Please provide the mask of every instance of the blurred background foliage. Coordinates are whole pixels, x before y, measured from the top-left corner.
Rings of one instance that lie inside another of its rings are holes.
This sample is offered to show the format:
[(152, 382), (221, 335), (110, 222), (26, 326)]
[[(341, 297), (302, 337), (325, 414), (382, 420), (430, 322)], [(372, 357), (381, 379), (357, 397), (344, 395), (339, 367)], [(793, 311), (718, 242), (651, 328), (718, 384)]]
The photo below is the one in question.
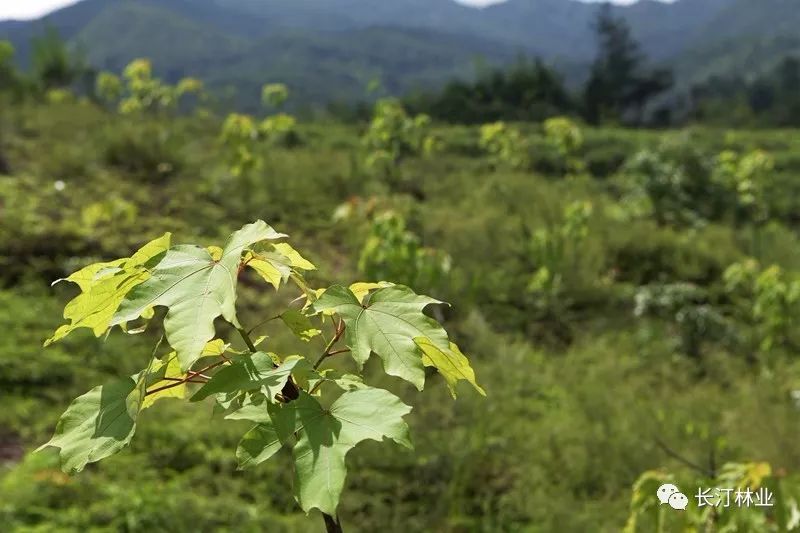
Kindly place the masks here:
[[(267, 114), (220, 116), (207, 106), (200, 85), (187, 80), (174, 85), (154, 79), (146, 61), (134, 64), (120, 77), (107, 73), (80, 91), (82, 64), (70, 54), (34, 54), (43, 67), (23, 76), (7, 61), (8, 47), (0, 45), (0, 325), (0, 523), (4, 531), (307, 531), (319, 522), (302, 516), (291, 497), (288, 461), (272, 461), (253, 471), (237, 472), (232, 449), (246, 428), (214, 416), (210, 407), (163, 402), (148, 412), (130, 449), (74, 478), (60, 473), (54, 454), (30, 452), (46, 439), (69, 400), (119, 371), (140, 368), (150, 353), (123, 333), (102, 340), (83, 333), (45, 350), (40, 346), (57, 325), (71, 288), (49, 283), (92, 261), (119, 257), (164, 231), (174, 231), (176, 242), (221, 242), (230, 231), (258, 217), (291, 235), (298, 249), (319, 267), (313, 283), (392, 280), (451, 303), (441, 317), (472, 361), (488, 399), (466, 391), (452, 404), (444, 387), (429, 387), (415, 403), (413, 390), (388, 376), (381, 384), (417, 406), (410, 418), (416, 452), (365, 444), (353, 455), (341, 512), (347, 531), (620, 531), (651, 531), (658, 519), (642, 498), (654, 480), (678, 480), (686, 486), (738, 481), (735, 465), (768, 463), (770, 480), (785, 485), (784, 507), (798, 508), (800, 371), (795, 317), (800, 309), (800, 193), (800, 135), (794, 130), (725, 129), (709, 125), (668, 132), (585, 125), (573, 116), (536, 123), (479, 115), (475, 126), (445, 124), (395, 100), (382, 100), (368, 119), (348, 124), (332, 120), (300, 121), (280, 110), (292, 91), (271, 83), (263, 92)], [(246, 326), (263, 320), (253, 309), (284, 298), (245, 281), (239, 309)], [(787, 524), (771, 512), (712, 523), (729, 531), (778, 531)], [(264, 327), (274, 351), (292, 350), (291, 336)], [(674, 527), (698, 527), (710, 519), (693, 515)]]

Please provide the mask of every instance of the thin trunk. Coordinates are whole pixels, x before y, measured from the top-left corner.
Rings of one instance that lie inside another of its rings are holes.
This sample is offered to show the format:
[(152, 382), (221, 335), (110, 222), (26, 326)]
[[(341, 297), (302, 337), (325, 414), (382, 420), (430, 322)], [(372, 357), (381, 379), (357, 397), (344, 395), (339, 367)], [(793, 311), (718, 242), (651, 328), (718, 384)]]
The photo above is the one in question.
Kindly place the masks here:
[(323, 516), (327, 533), (344, 533), (339, 522), (338, 519), (330, 515), (323, 513)]

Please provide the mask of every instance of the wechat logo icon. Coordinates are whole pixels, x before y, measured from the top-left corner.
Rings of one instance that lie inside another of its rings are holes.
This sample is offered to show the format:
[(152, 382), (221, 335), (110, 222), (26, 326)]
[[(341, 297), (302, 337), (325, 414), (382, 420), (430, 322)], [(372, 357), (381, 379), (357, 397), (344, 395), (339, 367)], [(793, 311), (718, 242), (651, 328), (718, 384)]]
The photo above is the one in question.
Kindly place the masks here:
[(670, 484), (663, 484), (658, 489), (656, 494), (661, 504), (667, 504), (675, 510), (685, 510), (688, 505), (688, 497), (682, 493), (680, 491), (677, 486)]

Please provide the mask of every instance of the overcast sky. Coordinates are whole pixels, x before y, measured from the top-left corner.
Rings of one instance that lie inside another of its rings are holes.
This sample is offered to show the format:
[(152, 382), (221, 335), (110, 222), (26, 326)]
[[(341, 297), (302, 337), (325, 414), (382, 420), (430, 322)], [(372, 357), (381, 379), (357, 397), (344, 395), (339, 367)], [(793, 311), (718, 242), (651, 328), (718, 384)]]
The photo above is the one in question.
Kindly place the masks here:
[[(0, 19), (18, 18), (19, 19), (38, 17), (56, 9), (76, 2), (78, 0), (0, 0)], [(503, 0), (456, 0), (466, 4), (479, 5), (485, 5), (497, 2)], [(611, 0), (617, 3), (631, 3), (636, 0)]]

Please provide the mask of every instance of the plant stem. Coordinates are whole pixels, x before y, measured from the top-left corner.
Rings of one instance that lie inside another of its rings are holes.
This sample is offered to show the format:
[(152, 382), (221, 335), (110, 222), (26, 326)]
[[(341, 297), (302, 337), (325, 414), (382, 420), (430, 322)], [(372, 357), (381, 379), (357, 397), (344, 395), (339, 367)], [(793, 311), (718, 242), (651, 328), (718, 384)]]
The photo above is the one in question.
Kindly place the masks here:
[(164, 377), (161, 381), (166, 381), (184, 383), (198, 383), (202, 384), (207, 383), (208, 379), (209, 378), (206, 378), (202, 380), (194, 380), (184, 381), (184, 380), (180, 378)]
[(247, 331), (248, 336), (253, 333), (253, 331), (265, 324), (273, 320), (280, 318), (280, 314), (275, 316), (271, 317), (257, 324), (251, 328)]
[[(336, 326), (335, 334), (333, 338), (329, 341), (322, 355), (314, 365), (313, 367), (316, 371), (319, 367), (326, 358), (334, 354), (331, 351), (332, 348), (338, 341), (342, 336), (344, 332), (345, 328), (343, 320), (340, 320)], [(336, 353), (342, 353), (342, 351), (336, 351)]]
[(344, 533), (338, 519), (330, 515), (323, 513), (323, 517), (327, 533)]
[(711, 471), (684, 457), (680, 454), (672, 449), (657, 436), (656, 436), (654, 440), (659, 447), (666, 453), (673, 458), (679, 461), (685, 465), (710, 478), (715, 478), (715, 472)]
[(254, 353), (258, 351), (256, 347), (250, 338), (248, 333), (245, 329), (240, 327), (236, 329), (242, 337), (244, 341), (251, 353)]
[(222, 365), (226, 363), (226, 360), (222, 360), (197, 371), (192, 371), (188, 372), (187, 376), (173, 383), (147, 391), (146, 390), (145, 396), (173, 388), (188, 382), (193, 382), (193, 380), (206, 372)]

